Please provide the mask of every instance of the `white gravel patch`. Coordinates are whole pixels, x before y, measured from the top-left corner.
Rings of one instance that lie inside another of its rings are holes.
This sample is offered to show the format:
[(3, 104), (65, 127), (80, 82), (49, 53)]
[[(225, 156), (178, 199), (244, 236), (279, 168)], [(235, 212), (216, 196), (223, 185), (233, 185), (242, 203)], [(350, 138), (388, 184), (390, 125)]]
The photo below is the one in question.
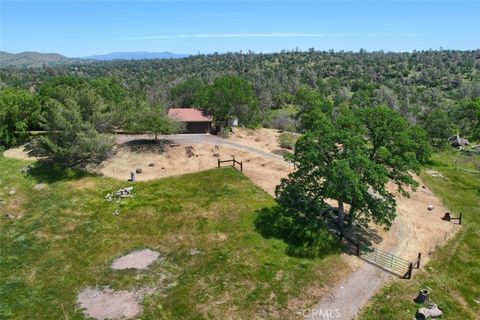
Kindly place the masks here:
[(160, 253), (156, 251), (149, 249), (144, 249), (142, 250), (134, 251), (113, 261), (111, 268), (115, 270), (134, 269), (143, 270), (148, 269), (148, 267), (158, 259), (160, 258)]
[(103, 289), (93, 288), (86, 288), (81, 291), (78, 296), (77, 302), (80, 308), (82, 308), (84, 315), (98, 320), (115, 319), (129, 319), (137, 316), (141, 314), (143, 310), (140, 301), (143, 295), (138, 293), (124, 290), (115, 291), (107, 287)]

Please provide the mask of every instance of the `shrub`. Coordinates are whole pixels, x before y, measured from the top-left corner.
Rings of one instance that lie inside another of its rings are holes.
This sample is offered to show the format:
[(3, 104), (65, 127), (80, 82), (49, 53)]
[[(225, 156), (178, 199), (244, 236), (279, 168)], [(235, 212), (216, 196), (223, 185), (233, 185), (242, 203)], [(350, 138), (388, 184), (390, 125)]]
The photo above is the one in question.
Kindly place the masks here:
[(278, 140), (280, 147), (285, 148), (291, 150), (293, 150), (298, 139), (298, 135), (294, 133), (288, 132), (283, 132), (278, 138)]

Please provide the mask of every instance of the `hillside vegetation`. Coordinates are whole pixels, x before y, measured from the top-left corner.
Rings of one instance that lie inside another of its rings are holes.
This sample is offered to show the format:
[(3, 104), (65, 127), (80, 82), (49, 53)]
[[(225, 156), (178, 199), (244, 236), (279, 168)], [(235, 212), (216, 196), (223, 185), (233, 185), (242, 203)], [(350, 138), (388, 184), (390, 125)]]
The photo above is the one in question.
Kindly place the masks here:
[[(478, 130), (480, 114), (478, 101), (480, 97), (480, 51), (456, 51), (446, 50), (403, 53), (367, 52), (328, 52), (311, 50), (307, 52), (283, 52), (270, 54), (236, 53), (191, 56), (183, 59), (167, 59), (66, 64), (27, 69), (7, 68), (0, 69), (0, 87), (14, 87), (36, 90), (44, 83), (59, 76), (68, 76), (84, 78), (95, 78), (102, 77), (115, 78), (132, 95), (146, 97), (150, 103), (167, 106), (202, 107), (206, 104), (202, 98), (205, 87), (214, 83), (215, 79), (227, 76), (236, 76), (246, 81), (252, 86), (258, 102), (258, 111), (255, 120), (258, 124), (283, 130), (302, 130), (299, 120), (302, 113), (313, 108), (320, 108), (325, 112), (336, 112), (343, 107), (362, 108), (384, 105), (398, 112), (411, 122), (422, 126), (429, 134), (434, 144), (443, 144), (448, 136), (458, 133), (480, 139)], [(242, 110), (236, 110), (237, 116), (242, 115)]]
[(53, 53), (26, 52), (22, 52), (15, 54), (0, 51), (0, 67), (19, 67), (23, 68), (28, 67), (41, 67), (45, 65), (56, 65), (68, 63), (79, 62), (79, 59), (69, 58), (59, 54)]

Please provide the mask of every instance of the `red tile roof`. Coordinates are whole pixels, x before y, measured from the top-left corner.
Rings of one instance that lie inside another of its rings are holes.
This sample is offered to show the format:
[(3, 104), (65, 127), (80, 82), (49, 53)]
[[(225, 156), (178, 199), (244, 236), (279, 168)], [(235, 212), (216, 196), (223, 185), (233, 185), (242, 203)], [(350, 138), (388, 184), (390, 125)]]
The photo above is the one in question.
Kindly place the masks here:
[(198, 109), (188, 108), (170, 108), (168, 112), (169, 116), (183, 122), (211, 122), (213, 118), (207, 115), (204, 112)]

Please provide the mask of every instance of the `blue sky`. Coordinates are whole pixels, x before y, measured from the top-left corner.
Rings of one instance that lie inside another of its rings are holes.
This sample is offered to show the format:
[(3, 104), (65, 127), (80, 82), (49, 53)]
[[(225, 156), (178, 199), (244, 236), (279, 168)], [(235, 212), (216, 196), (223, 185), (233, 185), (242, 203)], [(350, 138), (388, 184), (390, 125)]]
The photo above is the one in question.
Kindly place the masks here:
[(169, 51), (177, 53), (205, 53), (235, 51), (269, 52), (295, 48), (306, 50), (311, 47), (322, 50), (358, 50), (363, 47), (368, 50), (405, 51), (428, 49), (473, 49), (480, 48), (480, 1), (394, 1), (390, 0), (378, 1), (185, 1), (10, 1), (0, 0), (0, 50), (11, 52), (29, 51), (56, 52), (72, 57), (79, 57), (118, 51)]

